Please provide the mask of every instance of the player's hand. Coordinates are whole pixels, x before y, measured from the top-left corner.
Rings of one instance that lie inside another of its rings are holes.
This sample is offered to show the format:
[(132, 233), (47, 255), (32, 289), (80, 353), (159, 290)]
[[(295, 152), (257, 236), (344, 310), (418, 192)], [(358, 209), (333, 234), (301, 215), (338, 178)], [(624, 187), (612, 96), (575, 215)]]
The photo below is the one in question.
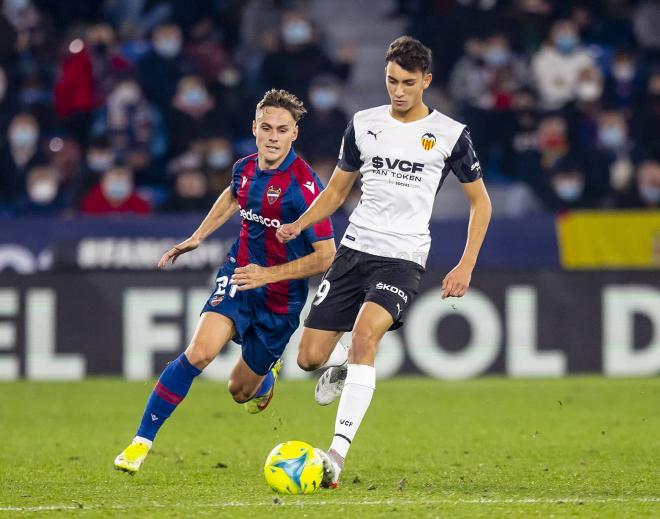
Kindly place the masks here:
[(463, 265), (459, 264), (446, 275), (442, 283), (442, 299), (449, 297), (462, 297), (466, 292), (470, 284), (472, 269)]
[(178, 257), (183, 254), (199, 247), (201, 241), (191, 237), (176, 245), (164, 253), (157, 266), (162, 269), (166, 266), (169, 261), (171, 261), (172, 266)]
[(298, 237), (302, 231), (298, 223), (294, 223), (282, 225), (277, 231), (276, 234), (277, 238), (281, 243), (285, 243), (294, 239)]
[(243, 291), (258, 288), (266, 284), (270, 281), (268, 275), (268, 269), (264, 267), (254, 264), (249, 264), (245, 266), (236, 268), (230, 282), (236, 286), (238, 291)]

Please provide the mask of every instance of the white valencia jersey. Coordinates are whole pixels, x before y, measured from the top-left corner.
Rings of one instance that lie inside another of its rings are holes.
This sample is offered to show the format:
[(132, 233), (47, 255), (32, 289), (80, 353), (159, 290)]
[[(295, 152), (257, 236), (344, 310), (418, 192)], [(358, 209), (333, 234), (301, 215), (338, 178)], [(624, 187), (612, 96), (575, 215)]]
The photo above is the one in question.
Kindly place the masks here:
[(356, 113), (346, 129), (339, 156), (338, 167), (346, 171), (361, 172), (362, 192), (359, 203), (349, 218), (349, 225), (340, 243), (347, 247), (378, 256), (393, 257), (409, 260), (425, 266), (431, 243), (429, 224), (436, 195), (450, 170), (463, 182), (472, 182), (483, 176), (466, 126), (436, 111), (417, 121), (404, 123), (392, 118), (389, 104)]

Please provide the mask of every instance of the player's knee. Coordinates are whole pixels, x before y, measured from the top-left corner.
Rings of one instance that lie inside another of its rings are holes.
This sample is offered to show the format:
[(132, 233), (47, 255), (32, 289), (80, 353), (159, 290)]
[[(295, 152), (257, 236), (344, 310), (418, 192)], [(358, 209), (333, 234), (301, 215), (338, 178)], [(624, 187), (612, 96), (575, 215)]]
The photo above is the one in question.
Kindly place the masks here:
[(188, 347), (185, 352), (186, 357), (190, 363), (199, 369), (203, 369), (211, 363), (215, 357), (215, 351), (211, 348), (199, 342), (193, 342)]
[(252, 391), (248, 388), (238, 381), (234, 379), (230, 379), (228, 383), (228, 389), (231, 395), (235, 402), (239, 403), (243, 403), (249, 401), (252, 396)]
[(302, 369), (306, 371), (313, 371), (319, 368), (323, 364), (325, 360), (319, 355), (315, 352), (309, 349), (304, 349), (300, 348), (297, 359), (298, 366)]

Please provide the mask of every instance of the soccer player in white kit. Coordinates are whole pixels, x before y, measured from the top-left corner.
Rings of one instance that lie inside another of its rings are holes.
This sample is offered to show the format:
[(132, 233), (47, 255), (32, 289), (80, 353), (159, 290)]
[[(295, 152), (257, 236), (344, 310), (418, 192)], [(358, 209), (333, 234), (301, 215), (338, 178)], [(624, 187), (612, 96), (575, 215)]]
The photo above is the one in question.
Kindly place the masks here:
[[(470, 206), (467, 243), (460, 261), (442, 280), (442, 297), (461, 297), (466, 293), (491, 216), (491, 203), (481, 176), (482, 172), (466, 126), (426, 106), (422, 95), (431, 83), (431, 51), (417, 40), (404, 36), (392, 42), (386, 54), (385, 80), (391, 104), (356, 112), (344, 133), (338, 164), (325, 190), (297, 220), (280, 227), (276, 236), (283, 242), (293, 239), (306, 229), (333, 214), (344, 202), (359, 174), (362, 180), (362, 195), (353, 213), (332, 265), (324, 276), (307, 319), (299, 347), (298, 365), (306, 371), (329, 367), (317, 384), (315, 399), (324, 406), (340, 396), (333, 439), (327, 452), (317, 449), (324, 462), (324, 487), (336, 487), (348, 451), (372, 398), (376, 377), (374, 363), (380, 340), (386, 331), (400, 327), (406, 310), (417, 293), (430, 247), (429, 223), (436, 194), (451, 170), (460, 181)], [(338, 340), (347, 331), (353, 331), (349, 349)]]

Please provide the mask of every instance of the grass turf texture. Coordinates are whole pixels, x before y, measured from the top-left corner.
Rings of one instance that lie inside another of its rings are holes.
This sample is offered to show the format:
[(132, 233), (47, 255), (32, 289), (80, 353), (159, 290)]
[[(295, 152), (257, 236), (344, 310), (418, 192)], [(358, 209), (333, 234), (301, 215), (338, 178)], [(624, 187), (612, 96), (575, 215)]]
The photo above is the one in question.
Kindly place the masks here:
[(62, 516), (72, 514), (88, 517), (129, 516), (187, 517), (207, 515), (217, 517), (476, 517), (656, 517), (660, 516), (660, 442), (660, 379), (618, 380), (579, 378), (529, 381), (491, 378), (451, 383), (409, 378), (380, 381), (371, 407), (350, 452), (339, 490), (276, 498), (263, 481), (262, 466), (269, 449), (282, 440), (299, 439), (327, 448), (333, 428), (336, 404), (323, 409), (313, 402), (313, 381), (280, 381), (272, 405), (262, 415), (250, 416), (231, 400), (223, 384), (198, 380), (186, 400), (164, 427), (141, 472), (133, 477), (113, 470), (111, 462), (132, 436), (152, 385), (102, 378), (78, 383), (0, 383), (0, 516)]

